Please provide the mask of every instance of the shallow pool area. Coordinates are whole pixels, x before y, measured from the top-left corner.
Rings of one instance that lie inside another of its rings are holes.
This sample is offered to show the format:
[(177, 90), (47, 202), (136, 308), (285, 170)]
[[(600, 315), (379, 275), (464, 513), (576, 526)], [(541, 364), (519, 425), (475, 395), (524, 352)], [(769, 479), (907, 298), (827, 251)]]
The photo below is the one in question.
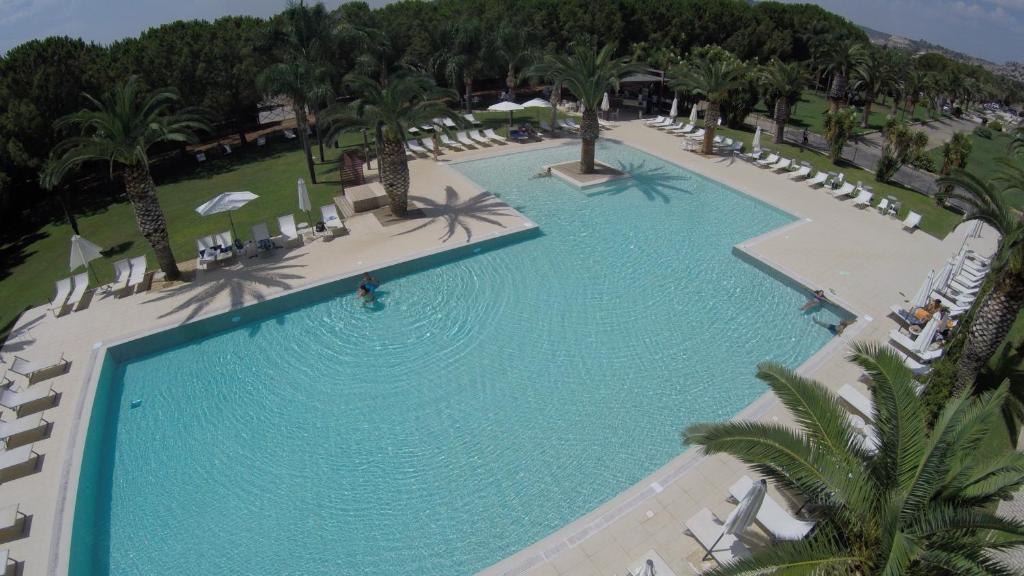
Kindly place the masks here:
[[(624, 145), (603, 142), (598, 159), (632, 174), (631, 178), (580, 191), (554, 178), (534, 178), (541, 166), (578, 157), (575, 145), (451, 165), (537, 223), (541, 232), (468, 250), (457, 259), (434, 258), (378, 273), (383, 283), (377, 305), (362, 307), (349, 291), (311, 292), (301, 305), (290, 309), (259, 305), (204, 336), (143, 349), (129, 344), (106, 361), (92, 416), (74, 522), (72, 576), (168, 575), (198, 569), (211, 574), (354, 575), (376, 570), (407, 574), (471, 574), (549, 534), (622, 491), (683, 451), (678, 432), (693, 422), (730, 418), (766, 390), (754, 377), (756, 363), (771, 359), (796, 368), (831, 339), (831, 334), (799, 310), (808, 294), (733, 252), (733, 245), (794, 221), (792, 216), (678, 166)], [(491, 218), (501, 205), (482, 197), (442, 208), (452, 246), (467, 241), (461, 222)], [(836, 311), (821, 309), (819, 320), (836, 321)]]

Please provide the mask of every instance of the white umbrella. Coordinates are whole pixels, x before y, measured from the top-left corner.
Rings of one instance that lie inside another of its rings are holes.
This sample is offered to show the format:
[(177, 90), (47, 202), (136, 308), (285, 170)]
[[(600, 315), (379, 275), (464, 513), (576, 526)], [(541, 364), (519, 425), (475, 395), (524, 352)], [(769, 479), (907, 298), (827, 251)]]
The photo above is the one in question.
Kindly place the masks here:
[(760, 126), (756, 128), (755, 134), (752, 141), (752, 150), (757, 151), (761, 149), (761, 138), (762, 130)]
[(678, 116), (678, 98), (677, 96), (673, 99), (670, 110), (669, 115), (673, 119)]
[(240, 192), (229, 192), (220, 194), (207, 202), (196, 208), (196, 210), (200, 215), (205, 216), (218, 213), (227, 212), (231, 225), (233, 236), (237, 238), (237, 233), (235, 229), (231, 212), (244, 206), (249, 202), (258, 198), (258, 196), (248, 191), (242, 191)]
[(924, 328), (914, 341), (914, 347), (916, 352), (923, 353), (927, 351), (938, 329), (940, 322), (944, 322), (942, 314), (936, 313), (931, 318)]
[(696, 103), (692, 105), (690, 114), (689, 119), (689, 123), (696, 126), (698, 119), (698, 114), (697, 105)]
[(309, 213), (311, 209), (311, 204), (307, 187), (303, 178), (298, 178), (297, 184), (298, 202), (300, 210), (306, 212), (307, 220), (311, 219)]
[[(92, 272), (89, 262), (102, 257), (101, 250), (98, 246), (78, 235), (72, 235), (71, 240), (70, 260), (69, 264), (70, 270), (72, 272), (84, 265), (91, 274)], [(96, 281), (95, 275), (93, 272), (94, 281)]]
[(493, 111), (509, 111), (509, 126), (512, 127), (514, 111), (523, 110), (524, 107), (513, 102), (503, 101), (488, 107), (488, 110)]
[(607, 91), (605, 92), (600, 106), (600, 110), (607, 113), (610, 109), (610, 103)]
[(767, 488), (766, 481), (762, 479), (753, 483), (747, 493), (740, 501), (738, 505), (726, 519), (723, 528), (723, 532), (709, 548), (709, 552), (705, 559), (710, 558), (710, 552), (725, 535), (735, 535), (741, 533), (753, 523), (766, 495)]
[(539, 98), (535, 98), (526, 102), (521, 105), (522, 108), (551, 108), (551, 104), (546, 100)]
[(929, 300), (929, 297), (932, 290), (932, 285), (934, 277), (934, 270), (930, 270), (927, 276), (911, 302), (912, 307), (920, 308), (926, 306)]

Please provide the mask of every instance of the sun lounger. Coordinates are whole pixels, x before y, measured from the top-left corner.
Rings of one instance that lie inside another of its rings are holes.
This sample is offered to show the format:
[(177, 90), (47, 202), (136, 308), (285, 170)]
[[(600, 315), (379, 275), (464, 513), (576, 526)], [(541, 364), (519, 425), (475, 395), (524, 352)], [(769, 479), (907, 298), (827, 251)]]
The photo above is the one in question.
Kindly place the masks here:
[(463, 131), (456, 133), (456, 140), (461, 144), (465, 146), (472, 147), (478, 146), (478, 144), (471, 140), (466, 132)]
[(64, 278), (55, 282), (56, 293), (54, 299), (51, 301), (50, 310), (55, 316), (63, 315), (65, 306), (72, 289), (71, 278)]
[(947, 287), (952, 290), (953, 290), (962, 295), (976, 295), (980, 290), (982, 282), (972, 283), (965, 283), (961, 281), (959, 277), (951, 279)]
[(481, 125), (481, 122), (476, 119), (473, 113), (468, 113), (470, 114), (464, 114), (463, 117), (475, 126), (477, 126)]
[(903, 228), (911, 231), (919, 226), (922, 216), (915, 212), (911, 211), (903, 222), (902, 224)]
[(457, 128), (457, 127), (456, 123), (451, 119), (446, 117), (440, 119), (441, 121), (440, 123), (444, 126), (450, 128)]
[[(766, 495), (756, 517), (757, 522), (776, 540), (799, 540), (805, 537), (815, 526), (815, 522), (806, 522), (793, 517), (790, 513), (769, 495)], [(747, 476), (743, 477), (729, 487), (729, 493), (737, 501), (741, 501), (753, 485), (753, 480)]]
[(930, 296), (934, 299), (938, 299), (942, 305), (952, 310), (954, 307), (963, 308), (969, 308), (977, 298), (973, 295), (966, 295), (960, 296), (946, 294), (948, 293), (933, 290)]
[(856, 192), (857, 188), (851, 183), (848, 182), (844, 184), (839, 188), (828, 193), (835, 198), (841, 198), (845, 197), (850, 196)]
[(874, 422), (874, 413), (871, 401), (869, 398), (860, 392), (850, 384), (843, 384), (837, 392), (837, 395), (851, 407), (862, 415), (868, 421)]
[(145, 255), (141, 255), (130, 259), (131, 271), (127, 287), (128, 291), (133, 291), (136, 293), (148, 290), (152, 281), (153, 272), (148, 271), (147, 259)]
[(33, 362), (15, 355), (10, 368), (10, 372), (25, 377), (30, 385), (39, 382), (43, 381), (68, 372), (71, 363), (62, 354), (58, 360), (51, 364), (46, 364), (38, 362)]
[(261, 136), (256, 139), (256, 143), (258, 147), (262, 147), (266, 145), (266, 138), (263, 136)]
[(661, 121), (652, 123), (648, 123), (648, 126), (656, 128), (660, 128), (670, 126), (676, 122), (672, 118), (668, 117), (664, 117)]
[(439, 138), (441, 144), (450, 148), (454, 150), (465, 150), (463, 145), (450, 139), (450, 137), (446, 134), (441, 134)]
[(253, 241), (256, 245), (258, 251), (269, 251), (275, 247), (270, 237), (269, 230), (266, 223), (260, 223), (253, 226), (252, 230)]
[(666, 126), (658, 126), (657, 128), (664, 131), (669, 132), (682, 129), (686, 125), (681, 122), (676, 122), (678, 123), (673, 123)]
[(763, 151), (759, 149), (755, 149), (748, 153), (739, 155), (741, 159), (751, 162), (754, 162), (760, 159), (760, 158), (763, 153)]
[(890, 205), (888, 198), (884, 198), (877, 204), (876, 208), (878, 212), (884, 215), (889, 211)]
[(741, 142), (730, 142), (730, 144), (720, 147), (716, 148), (718, 153), (724, 155), (733, 155), (738, 154), (742, 151), (744, 144)]
[(559, 127), (564, 130), (572, 132), (576, 132), (577, 130), (576, 128), (569, 124), (564, 120), (559, 119), (558, 122)]
[(324, 224), (328, 232), (335, 236), (341, 235), (347, 232), (347, 230), (342, 220), (337, 213), (336, 206), (333, 204), (329, 204), (321, 207), (321, 213)]
[(811, 169), (809, 166), (802, 166), (797, 170), (787, 175), (790, 179), (795, 180), (809, 176)]
[(12, 410), (21, 417), (20, 411), (24, 406), (38, 402), (49, 397), (55, 400), (56, 395), (51, 386), (43, 385), (27, 386), (27, 388), (21, 391), (15, 391), (9, 388), (0, 389), (0, 405)]
[[(933, 350), (930, 349), (922, 352), (916, 350), (919, 344), (916, 339), (912, 339), (897, 329), (894, 329), (889, 332), (890, 341), (906, 351), (907, 353), (924, 362), (934, 360), (942, 356), (943, 352), (942, 348), (938, 348)], [(928, 345), (932, 346), (933, 342)]]
[(678, 576), (671, 569), (660, 555), (652, 548), (637, 560), (630, 564), (629, 572), (629, 576)]
[(788, 170), (792, 163), (792, 159), (782, 158), (777, 162), (769, 167), (774, 171), (783, 171)]
[(686, 124), (685, 126), (669, 131), (671, 133), (677, 136), (681, 136), (693, 132), (696, 127), (692, 124)]
[(278, 217), (278, 223), (280, 232), (285, 244), (288, 245), (302, 245), (304, 241), (297, 231), (297, 230), (293, 214), (290, 214)]
[[(76, 310), (81, 309), (83, 302), (83, 298), (86, 294), (89, 284), (89, 279), (87, 271), (73, 276), (72, 281), (74, 288), (71, 294), (62, 308), (61, 314), (69, 313)], [(83, 303), (88, 305), (88, 300)]]
[(499, 135), (492, 129), (488, 128), (483, 131), (483, 135), (488, 139), (492, 141), (504, 144), (507, 143), (507, 139)]
[(411, 151), (416, 154), (425, 155), (429, 155), (429, 151), (425, 148), (418, 144), (416, 140), (408, 140), (406, 143), (407, 148)]
[(552, 126), (545, 121), (540, 119), (539, 123), (540, 129), (543, 131), (551, 133), (553, 130)]
[(609, 130), (613, 128), (614, 126), (613, 124), (604, 120), (598, 117), (598, 121), (599, 127), (601, 129)]
[(829, 176), (827, 173), (820, 171), (814, 176), (806, 180), (806, 184), (812, 187), (820, 185), (824, 185)]
[(16, 448), (0, 452), (0, 471), (5, 471), (11, 468), (24, 465), (37, 459), (39, 454), (35, 452), (33, 444), (28, 444)]
[(128, 279), (130, 276), (130, 262), (126, 259), (115, 261), (114, 265), (115, 279), (111, 285), (111, 289), (116, 295), (122, 293), (127, 286)]
[(750, 550), (733, 535), (723, 535), (724, 525), (709, 509), (704, 508), (684, 523), (686, 528), (719, 564), (724, 564), (750, 556)]
[(478, 130), (470, 130), (466, 132), (470, 139), (475, 142), (489, 146), (494, 146), (497, 142), (493, 141), (489, 139), (485, 136)]
[(757, 165), (764, 167), (768, 167), (778, 162), (780, 158), (777, 154), (770, 154), (767, 157), (757, 161)]
[(668, 117), (662, 116), (657, 116), (656, 118), (645, 121), (644, 124), (650, 126), (664, 122), (667, 118)]
[(420, 140), (421, 144), (425, 148), (431, 153), (437, 152), (439, 154), (443, 152), (436, 146), (431, 138), (425, 138)]
[[(0, 441), (6, 441), (13, 437), (33, 431), (50, 424), (51, 423), (43, 418), (43, 413), (39, 412), (34, 414), (8, 421), (0, 420)], [(0, 530), (5, 529), (1, 525)], [(0, 517), (3, 517), (2, 511)]]
[(702, 127), (694, 132), (689, 134), (684, 134), (683, 137), (687, 139), (696, 141), (697, 140), (702, 140), (706, 132)]
[(870, 206), (870, 203), (873, 197), (873, 193), (866, 190), (862, 190), (854, 200), (853, 204), (854, 206), (864, 208), (862, 207)]
[(232, 235), (230, 231), (225, 231), (215, 235), (213, 239), (215, 243), (223, 248), (233, 249), (233, 239)]

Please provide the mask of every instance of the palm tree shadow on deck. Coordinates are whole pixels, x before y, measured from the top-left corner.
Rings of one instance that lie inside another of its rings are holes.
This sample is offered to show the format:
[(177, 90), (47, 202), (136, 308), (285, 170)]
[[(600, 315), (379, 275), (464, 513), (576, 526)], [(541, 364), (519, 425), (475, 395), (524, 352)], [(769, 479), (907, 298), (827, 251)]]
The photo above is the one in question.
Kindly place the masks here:
[(289, 263), (298, 256), (286, 256), (278, 260), (262, 262), (247, 262), (242, 266), (229, 269), (211, 271), (206, 279), (197, 280), (164, 290), (157, 296), (146, 301), (146, 303), (180, 299), (184, 299), (159, 317), (164, 318), (188, 311), (182, 323), (192, 320), (210, 307), (223, 294), (229, 295), (231, 308), (239, 307), (247, 301), (257, 303), (266, 300), (267, 296), (263, 289), (287, 290), (293, 287), (289, 280), (301, 280), (305, 276), (288, 271), (306, 266)]
[(669, 192), (678, 192), (693, 195), (693, 190), (678, 185), (678, 183), (688, 181), (690, 177), (673, 175), (664, 167), (646, 167), (647, 161), (627, 163), (618, 162), (617, 169), (628, 174), (629, 178), (613, 181), (585, 195), (589, 197), (606, 196), (615, 196), (634, 190), (641, 192), (648, 201), (660, 201), (665, 204), (670, 203), (671, 199)]
[(466, 243), (471, 242), (473, 237), (472, 222), (480, 222), (498, 226), (502, 228), (507, 227), (497, 218), (503, 216), (512, 216), (509, 206), (489, 192), (482, 192), (461, 202), (457, 192), (452, 186), (445, 186), (446, 197), (443, 203), (420, 196), (409, 196), (411, 200), (423, 207), (427, 217), (426, 221), (410, 229), (396, 234), (396, 236), (412, 233), (425, 228), (438, 221), (444, 222), (444, 230), (439, 238), (443, 242), (449, 242), (460, 229), (466, 234)]

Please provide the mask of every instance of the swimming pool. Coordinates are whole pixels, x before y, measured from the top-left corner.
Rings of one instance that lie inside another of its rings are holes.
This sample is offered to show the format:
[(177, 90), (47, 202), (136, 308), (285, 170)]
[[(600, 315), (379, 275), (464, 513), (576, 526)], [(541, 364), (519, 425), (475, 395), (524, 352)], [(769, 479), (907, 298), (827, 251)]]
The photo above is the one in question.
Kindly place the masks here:
[[(806, 294), (738, 257), (731, 246), (794, 220), (792, 216), (665, 161), (619, 144), (601, 143), (598, 158), (633, 173), (633, 178), (580, 192), (554, 178), (530, 178), (542, 165), (579, 156), (574, 145), (459, 164), (455, 168), (530, 217), (542, 231), (523, 239), (498, 242), (453, 261), (436, 258), (383, 272), (380, 305), (366, 310), (354, 303), (351, 284), (289, 297), (302, 305), (286, 310), (268, 303), (239, 313), (237, 325), (221, 318), (117, 350), (105, 362), (90, 425), (76, 509), (71, 565), (73, 576), (169, 576), (189, 565), (220, 576), (265, 573), (313, 575), (359, 574), (380, 569), (402, 574), (469, 574), (500, 560), (598, 506), (680, 453), (679, 430), (693, 422), (729, 418), (766, 390), (753, 376), (756, 363), (770, 358), (796, 368), (831, 338), (799, 310)], [(459, 218), (487, 218), (486, 210), (471, 203), (455, 211)], [(452, 243), (466, 240), (456, 225)]]

